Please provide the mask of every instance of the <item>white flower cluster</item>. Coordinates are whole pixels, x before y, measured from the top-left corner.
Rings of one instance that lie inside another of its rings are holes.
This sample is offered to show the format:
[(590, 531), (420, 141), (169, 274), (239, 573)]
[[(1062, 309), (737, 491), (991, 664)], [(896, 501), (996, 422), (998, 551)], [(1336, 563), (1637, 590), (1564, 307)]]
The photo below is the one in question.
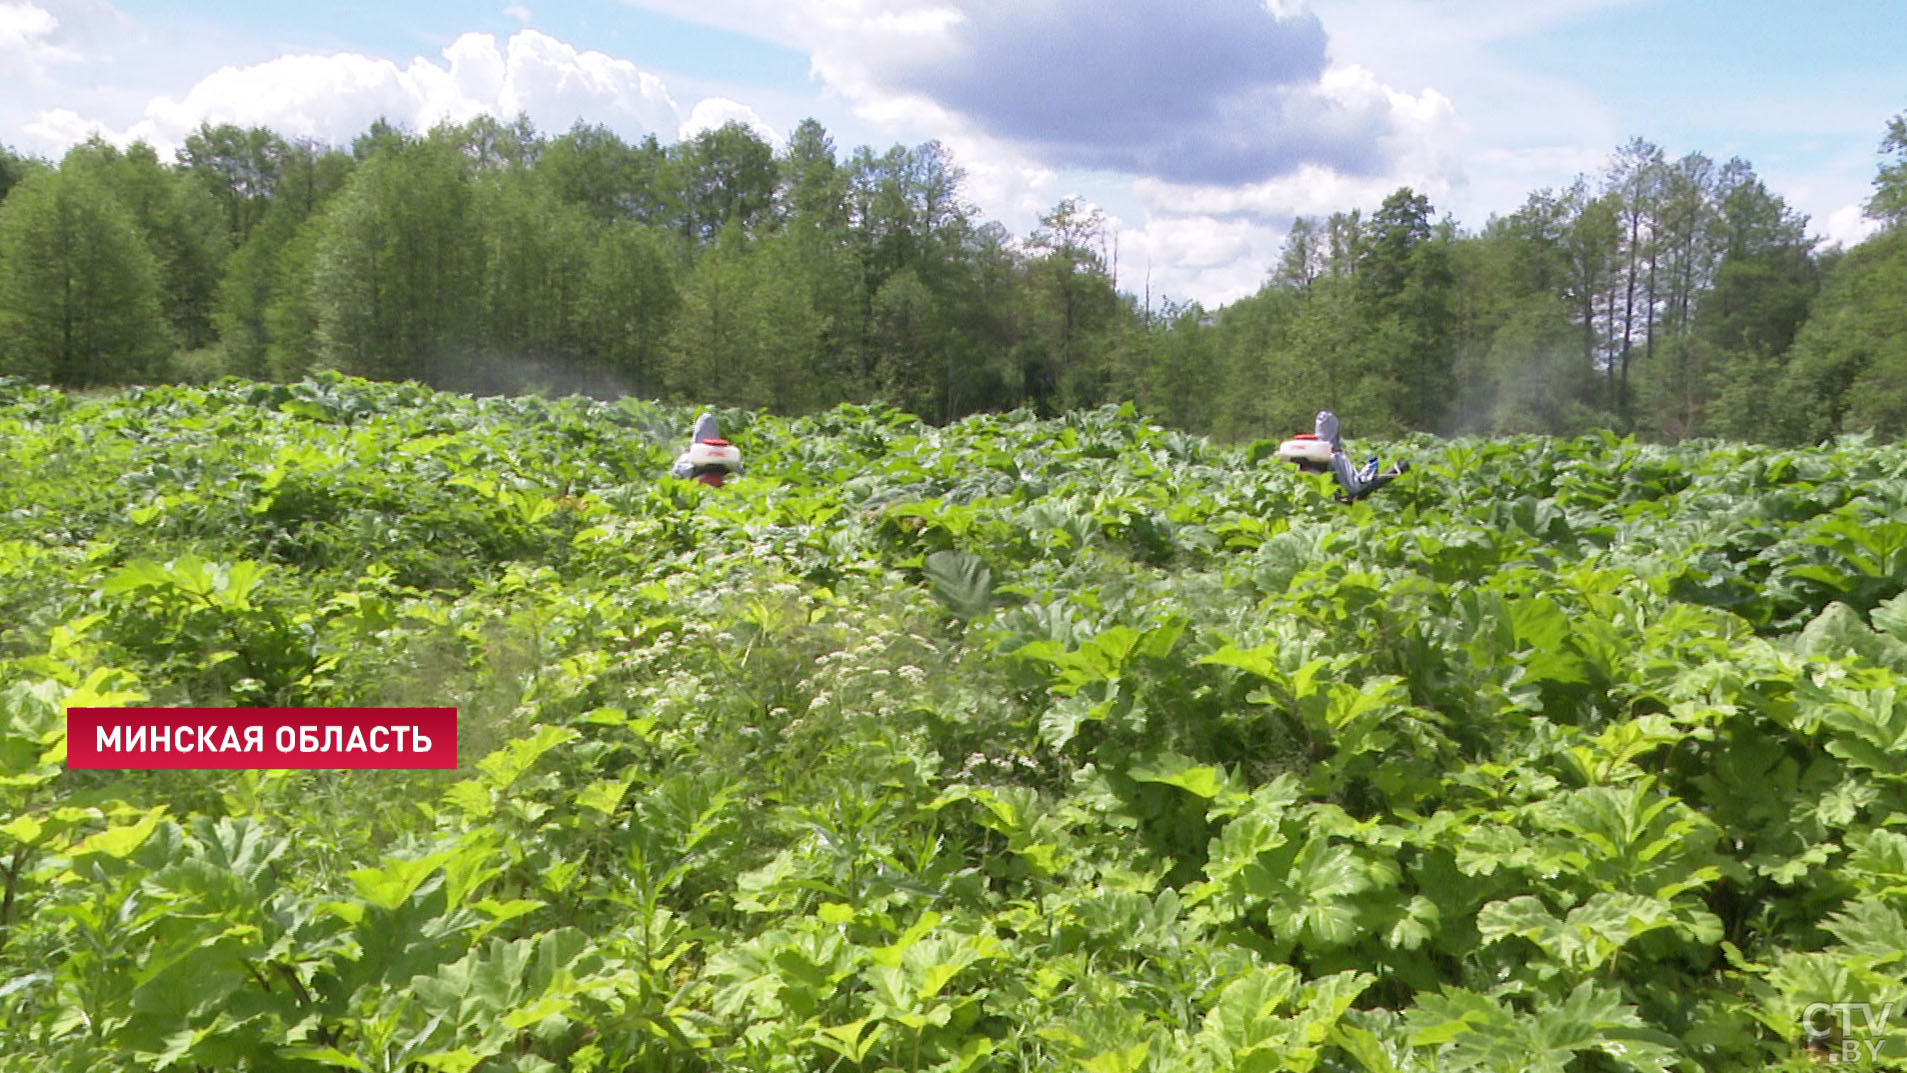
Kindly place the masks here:
[(1036, 761), (1017, 751), (997, 758), (976, 752), (968, 755), (955, 775), (956, 779), (992, 778), (997, 779), (1011, 777), (1016, 769), (1029, 772), (1036, 769)]
[[(814, 671), (800, 682), (797, 688), (812, 697), (807, 710), (814, 712), (832, 709), (842, 713), (886, 718), (901, 714), (922, 702), (929, 675), (916, 663), (902, 663), (895, 669), (897, 649), (913, 647), (886, 638), (867, 636), (841, 648), (823, 654), (815, 660)], [(910, 634), (908, 640), (918, 639)]]

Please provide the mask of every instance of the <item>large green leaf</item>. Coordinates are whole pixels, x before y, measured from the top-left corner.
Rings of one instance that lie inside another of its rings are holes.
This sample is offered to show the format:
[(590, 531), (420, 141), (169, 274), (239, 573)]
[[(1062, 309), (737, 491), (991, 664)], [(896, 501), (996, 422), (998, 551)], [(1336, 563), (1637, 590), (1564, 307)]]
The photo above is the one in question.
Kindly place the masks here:
[(926, 557), (923, 569), (936, 595), (958, 618), (971, 619), (984, 615), (993, 605), (994, 586), (991, 571), (983, 559), (969, 553), (939, 549)]

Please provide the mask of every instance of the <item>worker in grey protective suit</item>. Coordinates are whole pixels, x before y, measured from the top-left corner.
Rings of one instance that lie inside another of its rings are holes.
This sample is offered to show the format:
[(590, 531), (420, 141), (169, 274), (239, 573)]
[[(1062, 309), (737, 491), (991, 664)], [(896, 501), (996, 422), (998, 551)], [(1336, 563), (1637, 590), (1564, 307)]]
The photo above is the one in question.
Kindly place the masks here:
[(1365, 498), (1408, 470), (1408, 463), (1399, 460), (1386, 472), (1379, 473), (1380, 460), (1374, 455), (1360, 468), (1355, 467), (1343, 448), (1338, 419), (1332, 412), (1325, 410), (1317, 414), (1314, 435), (1295, 437), (1281, 445), (1278, 455), (1308, 472), (1331, 472), (1340, 487), (1337, 497), (1340, 501), (1351, 502)]
[(674, 477), (695, 480), (720, 488), (729, 476), (741, 474), (742, 470), (739, 450), (720, 437), (717, 421), (713, 414), (704, 412), (694, 425), (688, 447), (678, 455), (672, 466), (671, 472)]

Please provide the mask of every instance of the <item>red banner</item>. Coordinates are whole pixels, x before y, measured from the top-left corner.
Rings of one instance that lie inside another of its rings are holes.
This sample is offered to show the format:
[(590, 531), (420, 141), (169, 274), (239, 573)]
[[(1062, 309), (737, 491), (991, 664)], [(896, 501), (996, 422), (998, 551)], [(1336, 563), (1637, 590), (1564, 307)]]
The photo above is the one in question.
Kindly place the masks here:
[(458, 765), (456, 708), (89, 708), (67, 709), (67, 767), (74, 770), (453, 769)]

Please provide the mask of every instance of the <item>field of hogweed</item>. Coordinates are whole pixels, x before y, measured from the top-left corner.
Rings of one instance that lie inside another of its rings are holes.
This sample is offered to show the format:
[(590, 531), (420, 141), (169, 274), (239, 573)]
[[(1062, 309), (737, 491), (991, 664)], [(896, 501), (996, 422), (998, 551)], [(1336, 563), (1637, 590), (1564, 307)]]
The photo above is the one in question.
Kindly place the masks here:
[[(1850, 441), (1804, 450), (1533, 438), (1385, 443), (1415, 468), (1373, 499), (1347, 508), (1260, 445), (1225, 447), (1108, 409), (1045, 422), (1007, 414), (932, 429), (898, 413), (847, 408), (800, 420), (721, 414), (750, 469), (722, 490), (662, 477), (692, 412), (640, 402), (471, 398), (336, 378), (77, 397), (10, 381), (0, 393), (0, 1067), (8, 1070), (709, 1071), (1358, 1071), (1372, 1073), (1802, 1069), (1853, 1057), (1870, 1069), (1907, 1067), (1907, 449)], [(455, 772), (68, 772), (62, 709), (90, 705), (261, 706), (456, 705), (462, 753)]]

